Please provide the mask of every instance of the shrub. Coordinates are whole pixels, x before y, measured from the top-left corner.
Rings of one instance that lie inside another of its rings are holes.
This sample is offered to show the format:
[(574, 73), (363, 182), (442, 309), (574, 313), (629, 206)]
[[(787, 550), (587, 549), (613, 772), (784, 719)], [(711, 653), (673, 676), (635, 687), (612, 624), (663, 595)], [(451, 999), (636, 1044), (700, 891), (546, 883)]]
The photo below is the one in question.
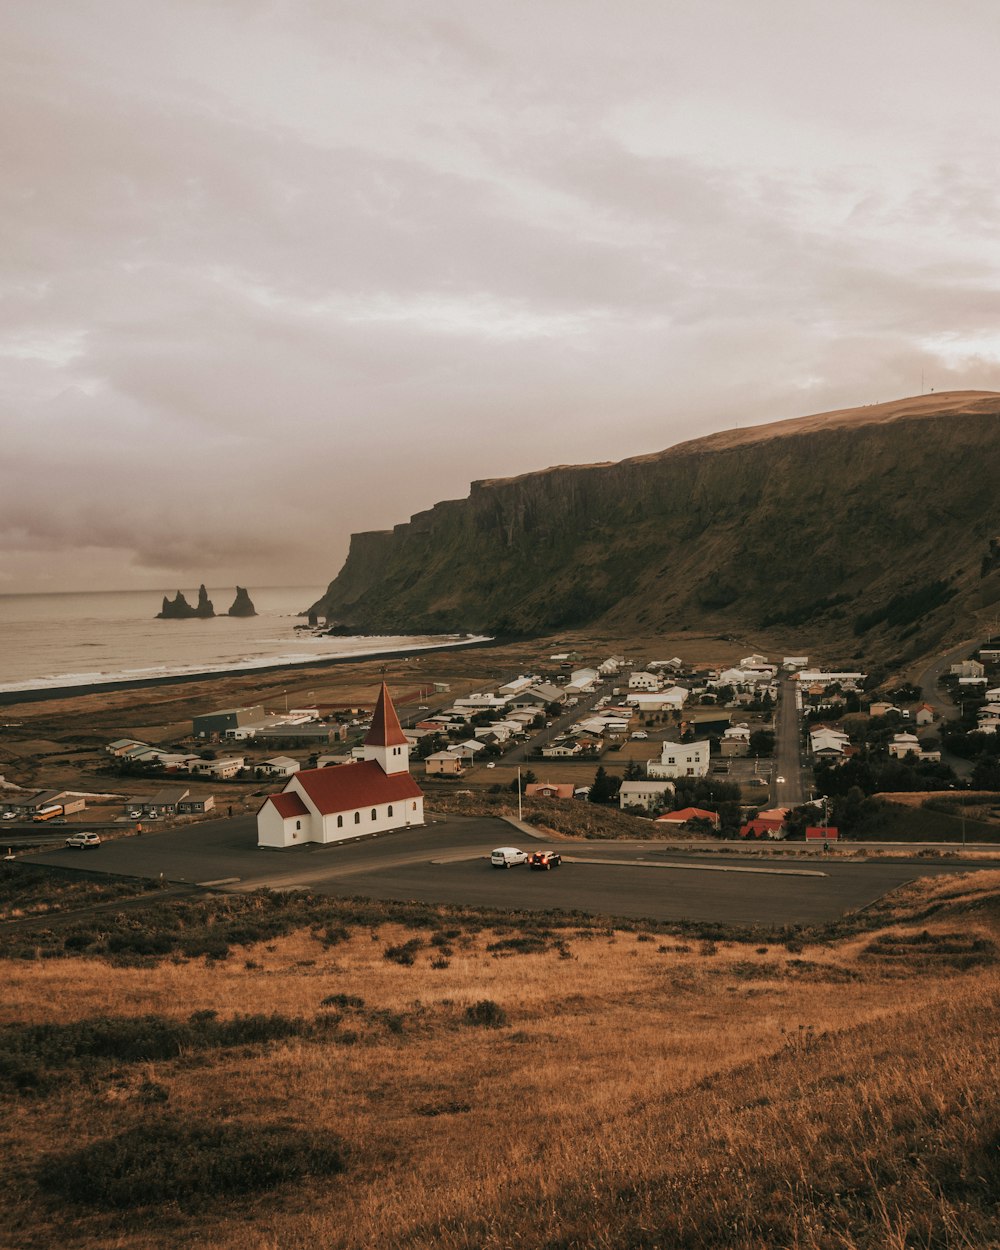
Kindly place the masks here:
[(412, 966), (415, 962), (415, 955), (423, 946), (422, 940), (418, 938), (413, 938), (402, 944), (387, 947), (383, 953), (383, 958), (404, 966)]
[(509, 1023), (507, 1013), (499, 1004), (492, 1000), (484, 999), (474, 1004), (467, 1006), (465, 1010), (465, 1020), (467, 1024), (474, 1026), (497, 1028), (505, 1027)]
[(284, 1126), (263, 1126), (252, 1121), (215, 1125), (165, 1116), (157, 1121), (146, 1121), (118, 1135), (66, 1153), (48, 1156), (35, 1173), (42, 1190), (61, 1199), (108, 1210), (127, 1210), (172, 1202), (184, 1209), (198, 1208), (211, 1200), (266, 1191), (307, 1176), (324, 1177), (342, 1172), (345, 1165), (343, 1146), (332, 1136)]

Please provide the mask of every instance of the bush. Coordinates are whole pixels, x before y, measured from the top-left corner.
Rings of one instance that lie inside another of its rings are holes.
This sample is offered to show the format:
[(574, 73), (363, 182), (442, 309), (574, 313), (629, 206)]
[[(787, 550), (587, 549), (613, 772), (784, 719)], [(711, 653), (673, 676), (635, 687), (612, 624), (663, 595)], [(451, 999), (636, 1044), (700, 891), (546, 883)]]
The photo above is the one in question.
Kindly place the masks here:
[(473, 1026), (496, 1028), (505, 1027), (509, 1022), (507, 1014), (503, 1008), (493, 1000), (485, 999), (466, 1007), (465, 1012), (466, 1023)]
[(387, 947), (383, 953), (383, 958), (404, 966), (412, 966), (415, 962), (416, 952), (422, 948), (423, 944), (422, 940), (418, 938), (413, 938), (402, 944)]
[(42, 1190), (60, 1199), (109, 1210), (126, 1210), (173, 1202), (183, 1209), (197, 1208), (215, 1199), (262, 1192), (307, 1177), (326, 1177), (342, 1172), (346, 1163), (343, 1148), (333, 1136), (282, 1126), (263, 1126), (251, 1121), (213, 1125), (166, 1116), (74, 1151), (47, 1157), (35, 1174)]

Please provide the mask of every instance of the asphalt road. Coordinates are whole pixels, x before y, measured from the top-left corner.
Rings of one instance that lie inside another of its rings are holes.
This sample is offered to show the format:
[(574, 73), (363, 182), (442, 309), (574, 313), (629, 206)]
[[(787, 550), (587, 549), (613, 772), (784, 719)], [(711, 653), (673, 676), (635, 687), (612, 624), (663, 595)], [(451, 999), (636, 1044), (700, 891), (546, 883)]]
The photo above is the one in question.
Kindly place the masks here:
[(305, 888), (334, 897), (366, 896), (379, 899), (536, 910), (557, 909), (609, 916), (767, 926), (821, 923), (867, 904), (913, 877), (965, 870), (969, 867), (899, 861), (818, 862), (809, 855), (764, 866), (754, 855), (696, 855), (657, 843), (568, 841), (558, 843), (567, 863), (552, 872), (491, 869), (487, 857), (495, 845), (531, 845), (507, 823), (495, 819), (451, 817), (423, 828), (327, 847), (313, 845), (282, 851), (258, 850), (253, 818), (217, 821), (108, 842), (96, 851), (52, 850), (30, 858), (43, 864), (142, 877), (222, 885), (238, 893), (265, 886), (275, 889)]
[[(977, 639), (970, 639), (936, 659), (931, 665), (916, 676), (915, 684), (921, 688), (924, 700), (930, 704), (939, 720), (958, 719), (959, 710), (946, 691), (938, 683), (940, 677), (950, 671), (951, 664), (967, 658), (977, 644)], [(942, 762), (950, 766), (960, 778), (969, 778), (974, 765), (969, 761), (942, 750)]]
[(772, 798), (775, 806), (792, 807), (802, 804), (809, 796), (804, 785), (801, 752), (801, 715), (796, 702), (797, 683), (791, 678), (786, 676), (781, 679), (779, 700), (775, 721), (775, 765)]

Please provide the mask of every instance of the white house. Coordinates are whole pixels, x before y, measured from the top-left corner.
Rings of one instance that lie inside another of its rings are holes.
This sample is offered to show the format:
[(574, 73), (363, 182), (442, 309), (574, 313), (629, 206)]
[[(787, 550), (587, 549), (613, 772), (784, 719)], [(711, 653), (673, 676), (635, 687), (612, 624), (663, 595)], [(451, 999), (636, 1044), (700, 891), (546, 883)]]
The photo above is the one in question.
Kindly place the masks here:
[(674, 792), (674, 785), (663, 781), (631, 781), (627, 780), (622, 782), (619, 792), (619, 804), (622, 809), (629, 807), (641, 807), (647, 810), (664, 806)]
[(983, 664), (974, 659), (968, 659), (951, 665), (949, 670), (951, 675), (968, 678), (980, 678), (984, 676), (985, 668)]
[(921, 750), (919, 740), (916, 735), (909, 733), (900, 733), (894, 735), (888, 746), (889, 754), (898, 759), (904, 758), (909, 753), (919, 754)]
[(387, 689), (383, 682), (364, 746), (365, 757), (362, 762), (301, 771), (290, 777), (282, 793), (268, 796), (257, 813), (258, 846), (270, 848), (284, 848), (306, 843), (332, 843), (364, 834), (379, 833), (424, 823), (423, 794), (409, 773), (409, 748)]
[(630, 691), (644, 690), (645, 691), (658, 691), (661, 686), (660, 678), (656, 675), (647, 671), (632, 672), (629, 676), (628, 687)]
[(659, 761), (651, 760), (647, 761), (647, 777), (652, 778), (670, 778), (698, 776), (706, 776), (709, 769), (710, 745), (708, 740), (683, 744), (664, 741), (661, 748), (661, 757)]
[(300, 762), (292, 757), (276, 756), (265, 760), (255, 765), (255, 771), (263, 775), (287, 777), (292, 775), (300, 770)]

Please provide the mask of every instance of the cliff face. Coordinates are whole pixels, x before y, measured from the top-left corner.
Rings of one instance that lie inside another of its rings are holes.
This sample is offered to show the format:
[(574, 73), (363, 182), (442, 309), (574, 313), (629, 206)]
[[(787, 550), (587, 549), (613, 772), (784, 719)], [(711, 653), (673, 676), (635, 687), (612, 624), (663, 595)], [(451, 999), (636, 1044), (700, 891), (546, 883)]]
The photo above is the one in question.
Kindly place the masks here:
[(617, 464), (554, 468), (516, 478), (473, 483), (469, 499), (442, 503), (390, 531), (354, 535), (345, 566), (312, 611), (370, 629), (540, 632), (570, 626), (597, 625), (648, 631), (686, 627), (732, 629), (821, 626), (863, 648), (868, 634), (943, 632), (957, 616), (1000, 598), (1000, 569), (987, 567), (991, 541), (1000, 531), (1000, 394), (956, 392), (732, 431)]

